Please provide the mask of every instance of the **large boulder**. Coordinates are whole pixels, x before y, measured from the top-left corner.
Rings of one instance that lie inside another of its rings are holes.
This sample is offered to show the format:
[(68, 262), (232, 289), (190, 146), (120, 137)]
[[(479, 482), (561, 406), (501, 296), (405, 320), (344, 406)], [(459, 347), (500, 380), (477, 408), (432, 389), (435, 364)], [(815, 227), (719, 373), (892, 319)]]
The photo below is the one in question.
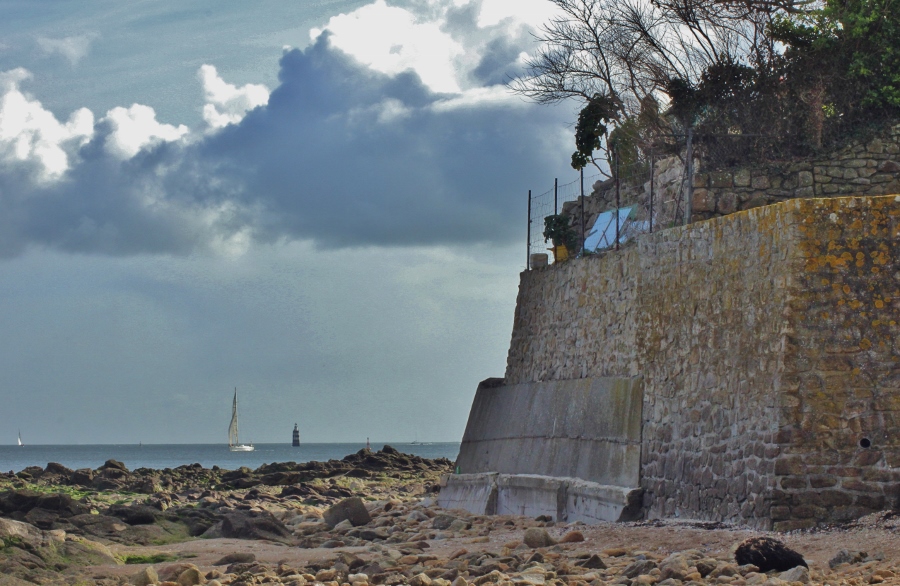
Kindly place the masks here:
[(531, 548), (540, 548), (554, 546), (556, 542), (545, 529), (537, 527), (531, 527), (526, 530), (524, 536), (523, 540), (526, 545)]
[(159, 582), (159, 576), (153, 566), (148, 566), (137, 573), (130, 578), (130, 582), (135, 586), (150, 586)]
[(81, 486), (90, 486), (94, 477), (94, 473), (92, 469), (88, 468), (82, 468), (74, 471), (71, 476), (70, 479), (73, 484)]
[(157, 521), (161, 516), (161, 512), (154, 508), (144, 505), (134, 504), (130, 506), (120, 505), (113, 505), (105, 512), (109, 516), (117, 517), (130, 525), (136, 525), (151, 524)]
[(43, 534), (41, 530), (31, 524), (4, 518), (0, 518), (0, 542), (11, 544), (21, 544), (33, 548), (39, 547), (44, 541)]
[(0, 508), (6, 513), (10, 513), (19, 511), (25, 513), (35, 507), (39, 499), (44, 495), (35, 491), (25, 489), (21, 490), (12, 490), (0, 497)]
[(128, 473), (127, 467), (122, 462), (112, 459), (108, 459), (98, 470), (102, 471), (111, 470), (117, 470)]
[(333, 528), (342, 521), (347, 520), (354, 526), (360, 526), (368, 524), (372, 519), (361, 498), (357, 497), (351, 497), (343, 500), (332, 506), (324, 512), (323, 516), (324, 520), (329, 527)]
[(90, 512), (90, 507), (80, 502), (73, 499), (71, 495), (63, 493), (42, 495), (35, 503), (35, 508), (38, 508), (56, 512), (65, 517), (82, 514)]
[(74, 471), (63, 465), (55, 462), (49, 462), (45, 468), (42, 477), (56, 477), (52, 479), (58, 482), (68, 482), (74, 472)]
[(299, 472), (276, 472), (264, 475), (260, 480), (261, 484), (269, 486), (280, 486), (291, 485), (299, 482), (301, 477)]
[(252, 515), (247, 513), (240, 513), (236, 512), (225, 515), (221, 523), (221, 535), (227, 538), (250, 539), (263, 539), (277, 542), (288, 543), (292, 542), (292, 534), (283, 524), (269, 513), (257, 513)]

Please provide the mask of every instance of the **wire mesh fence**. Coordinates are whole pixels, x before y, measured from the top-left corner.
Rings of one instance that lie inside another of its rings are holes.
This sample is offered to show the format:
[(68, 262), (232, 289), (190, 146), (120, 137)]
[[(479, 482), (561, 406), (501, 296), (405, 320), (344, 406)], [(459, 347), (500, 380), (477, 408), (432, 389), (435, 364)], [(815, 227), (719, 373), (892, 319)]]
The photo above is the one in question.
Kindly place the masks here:
[(684, 212), (690, 195), (692, 180), (689, 176), (692, 166), (683, 164), (683, 157), (651, 152), (640, 160), (624, 163), (614, 152), (607, 169), (563, 183), (555, 179), (554, 187), (537, 195), (529, 191), (528, 222), (528, 269), (534, 264), (541, 265), (561, 253), (552, 240), (545, 238), (545, 221), (549, 216), (564, 215), (575, 234), (575, 249), (564, 251), (567, 256), (589, 254), (617, 248), (637, 235), (684, 222)]

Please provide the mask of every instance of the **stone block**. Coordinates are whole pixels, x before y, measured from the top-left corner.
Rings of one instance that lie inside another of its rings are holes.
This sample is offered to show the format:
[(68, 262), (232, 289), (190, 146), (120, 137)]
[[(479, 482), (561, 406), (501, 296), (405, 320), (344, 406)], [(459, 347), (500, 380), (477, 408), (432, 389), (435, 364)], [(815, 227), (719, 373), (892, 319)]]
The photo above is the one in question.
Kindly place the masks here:
[(854, 504), (857, 506), (864, 507), (873, 510), (880, 510), (885, 508), (888, 504), (886, 497), (882, 494), (865, 494), (857, 496)]
[(837, 485), (838, 479), (834, 475), (818, 475), (810, 476), (809, 479), (810, 486), (815, 489), (824, 488), (829, 488)]
[(781, 456), (775, 463), (775, 474), (779, 476), (796, 476), (806, 474), (806, 465), (801, 456)]
[(755, 196), (742, 203), (740, 206), (742, 210), (746, 210), (764, 206), (768, 204), (768, 199), (764, 196)]
[(792, 518), (799, 519), (818, 518), (824, 510), (823, 508), (812, 505), (800, 505), (792, 508), (791, 513)]
[(808, 484), (807, 478), (804, 476), (785, 476), (780, 479), (780, 484), (781, 488), (786, 490), (799, 489), (803, 489), (807, 488)]
[(693, 193), (693, 210), (696, 212), (714, 212), (716, 207), (715, 193), (703, 188), (695, 189)]
[(806, 495), (809, 502), (825, 507), (834, 507), (850, 505), (854, 499), (852, 495), (838, 490), (827, 490)]
[(732, 173), (725, 171), (717, 171), (709, 174), (709, 186), (713, 188), (731, 188), (733, 185)]
[(811, 529), (817, 525), (816, 519), (798, 519), (796, 520), (790, 520), (780, 521), (773, 523), (772, 529), (777, 532), (787, 532), (806, 529)]

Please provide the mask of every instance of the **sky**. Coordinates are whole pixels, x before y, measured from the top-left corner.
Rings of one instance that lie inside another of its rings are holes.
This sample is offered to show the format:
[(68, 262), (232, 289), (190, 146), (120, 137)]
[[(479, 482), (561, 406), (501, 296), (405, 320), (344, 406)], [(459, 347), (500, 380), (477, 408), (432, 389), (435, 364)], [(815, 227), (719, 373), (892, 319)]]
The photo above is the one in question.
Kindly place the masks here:
[(295, 421), (305, 442), (460, 441), (478, 380), (504, 374), (520, 270), (524, 270), (527, 191), (543, 191), (568, 172), (574, 105), (538, 106), (510, 92), (504, 85), (537, 47), (532, 32), (553, 14), (549, 0), (263, 0), (131, 1), (0, 0), (0, 236), (0, 444), (15, 442), (17, 430), (29, 444), (216, 443), (227, 441), (231, 394), (239, 389), (242, 441), (288, 442)]

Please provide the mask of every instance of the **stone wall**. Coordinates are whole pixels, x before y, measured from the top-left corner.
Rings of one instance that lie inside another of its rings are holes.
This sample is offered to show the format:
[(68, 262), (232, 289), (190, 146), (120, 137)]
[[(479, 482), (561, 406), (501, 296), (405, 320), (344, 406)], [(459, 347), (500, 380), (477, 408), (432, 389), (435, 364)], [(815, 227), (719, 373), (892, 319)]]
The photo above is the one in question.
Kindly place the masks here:
[[(900, 124), (867, 141), (855, 141), (839, 151), (804, 160), (717, 170), (705, 170), (702, 158), (695, 161), (693, 220), (703, 220), (796, 198), (837, 197), (852, 195), (880, 195), (900, 193)], [(674, 220), (675, 202), (684, 183), (683, 164), (676, 156), (656, 161), (653, 185), (654, 226), (669, 227)], [(623, 176), (620, 186), (620, 202), (622, 206), (636, 205), (636, 218), (648, 220), (651, 194), (649, 170)], [(589, 230), (599, 213), (615, 207), (615, 189), (613, 180), (596, 182), (584, 202), (585, 224)], [(562, 211), (572, 218), (572, 225), (581, 230), (581, 198), (563, 204)]]
[[(522, 273), (505, 384), (601, 377), (643, 377), (644, 395), (641, 482), (648, 517), (683, 517), (742, 522), (764, 528), (791, 529), (855, 517), (895, 504), (900, 476), (892, 467), (900, 456), (900, 366), (894, 341), (900, 319), (900, 261), (894, 248), (900, 204), (895, 197), (789, 201), (642, 236), (619, 252), (583, 258)], [(872, 443), (867, 449), (859, 445), (864, 437)]]
[(818, 158), (790, 163), (699, 173), (694, 176), (694, 215), (697, 220), (796, 198), (831, 197), (854, 195), (880, 195), (900, 193), (900, 124), (889, 130), (885, 135), (866, 142), (856, 142), (835, 153)]

